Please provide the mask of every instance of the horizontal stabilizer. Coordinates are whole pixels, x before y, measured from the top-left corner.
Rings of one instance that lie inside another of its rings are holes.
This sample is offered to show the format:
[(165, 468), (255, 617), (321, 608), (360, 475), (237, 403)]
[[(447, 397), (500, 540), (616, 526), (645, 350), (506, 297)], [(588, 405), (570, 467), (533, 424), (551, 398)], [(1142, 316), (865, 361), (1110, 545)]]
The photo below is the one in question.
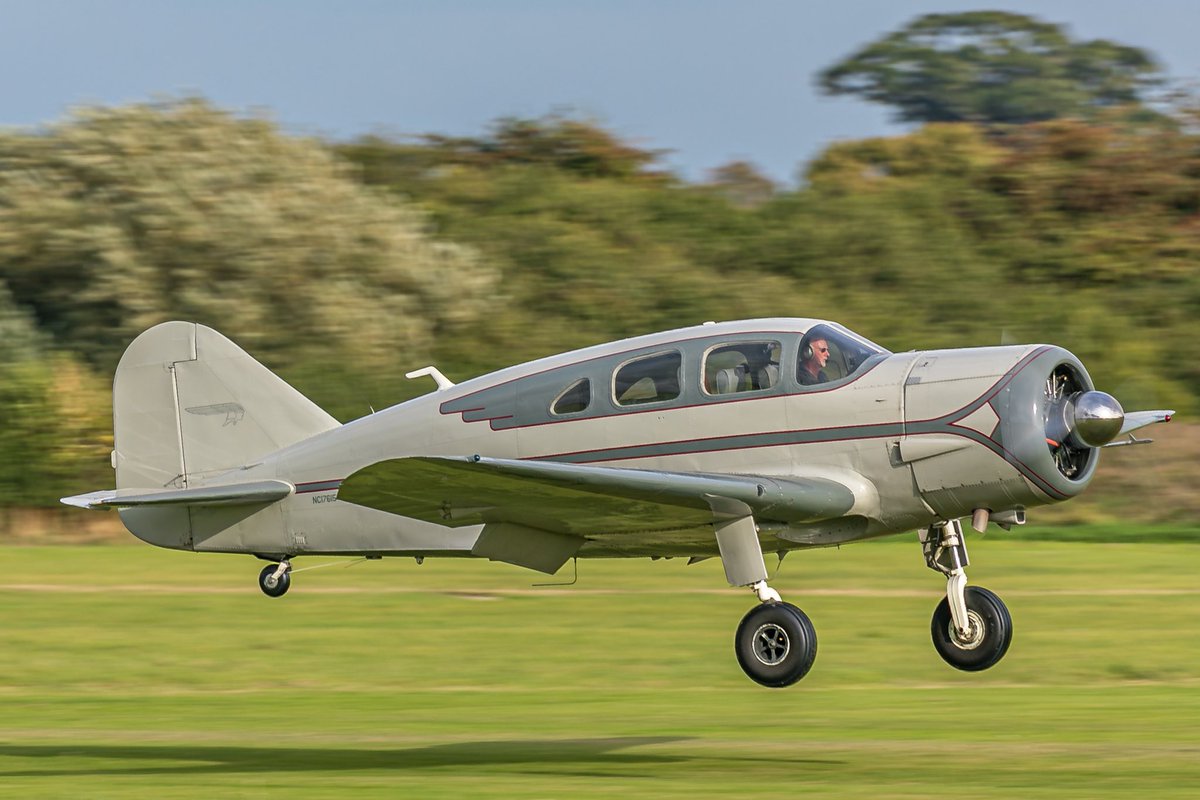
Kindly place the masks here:
[(269, 504), (285, 498), (295, 491), (294, 484), (281, 480), (265, 480), (252, 482), (180, 489), (128, 489), (108, 490), (62, 498), (61, 503), (82, 508), (103, 509), (151, 506), (190, 506), (194, 505), (219, 506), (257, 504)]

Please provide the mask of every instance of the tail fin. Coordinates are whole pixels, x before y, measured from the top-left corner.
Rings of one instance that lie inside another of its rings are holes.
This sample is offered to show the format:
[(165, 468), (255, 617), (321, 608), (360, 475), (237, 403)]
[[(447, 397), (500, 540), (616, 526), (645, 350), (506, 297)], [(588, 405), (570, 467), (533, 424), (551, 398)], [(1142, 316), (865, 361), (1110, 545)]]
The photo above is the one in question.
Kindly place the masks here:
[(207, 475), (253, 463), (269, 453), (338, 426), (338, 422), (224, 336), (203, 325), (179, 321), (160, 324), (142, 333), (129, 345), (117, 367), (114, 382), (114, 461), (117, 489), (162, 487), (187, 488), (189, 480), (200, 481)]

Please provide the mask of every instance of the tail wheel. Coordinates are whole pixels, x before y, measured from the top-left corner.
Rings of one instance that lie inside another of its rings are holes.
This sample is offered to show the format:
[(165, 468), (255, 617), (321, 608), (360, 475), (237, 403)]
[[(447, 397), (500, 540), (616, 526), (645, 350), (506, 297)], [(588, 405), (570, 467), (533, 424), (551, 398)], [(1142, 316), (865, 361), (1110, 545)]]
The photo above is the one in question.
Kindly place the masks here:
[(277, 577), (275, 575), (279, 567), (277, 563), (263, 568), (259, 575), (259, 586), (263, 593), (270, 597), (280, 597), (286, 593), (290, 587), (290, 571), (285, 571)]
[(742, 619), (735, 636), (735, 650), (739, 664), (748, 677), (761, 685), (773, 688), (786, 687), (800, 680), (810, 669), (815, 659), (817, 643), (815, 631), (809, 618), (798, 608), (789, 603), (764, 603), (752, 610)]
[(1008, 650), (1012, 637), (1012, 621), (1007, 607), (995, 594), (982, 587), (966, 587), (965, 596), (969, 628), (965, 634), (960, 634), (954, 626), (948, 599), (944, 597), (934, 611), (931, 626), (932, 639), (937, 652), (950, 665), (963, 671), (979, 671), (987, 669), (998, 663)]

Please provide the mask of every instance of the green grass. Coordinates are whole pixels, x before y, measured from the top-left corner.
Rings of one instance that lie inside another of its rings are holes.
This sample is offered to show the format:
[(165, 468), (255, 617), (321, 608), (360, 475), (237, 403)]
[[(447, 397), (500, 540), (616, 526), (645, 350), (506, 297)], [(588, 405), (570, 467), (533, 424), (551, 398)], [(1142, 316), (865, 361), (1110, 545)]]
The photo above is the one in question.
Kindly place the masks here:
[(990, 526), (987, 536), (1000, 539), (1022, 541), (1096, 542), (1141, 544), (1154, 543), (1200, 544), (1200, 526), (1193, 523), (1177, 523), (1131, 524), (1127, 522), (1075, 524), (1032, 524), (1005, 531)]
[(171, 553), (144, 546), (2, 548), (0, 559), (0, 797), (172, 798), (177, 797), (786, 797), (1009, 798), (1194, 797), (1200, 776), (1200, 548), (1184, 544), (1093, 544), (1004, 540), (999, 533), (973, 542), (971, 581), (997, 591), (1012, 609), (1017, 633), (1007, 659), (985, 674), (957, 673), (937, 659), (927, 629), (943, 583), (924, 567), (914, 537), (790, 555), (773, 585), (812, 616), (821, 641), (811, 675), (789, 690), (763, 690), (741, 675), (732, 654), (732, 631), (753, 600), (747, 591), (726, 589), (718, 562), (582, 562), (577, 586), (534, 589), (538, 575), (507, 566), (469, 561), (384, 561), (299, 573), (287, 597), (269, 600), (254, 585), (260, 564), (248, 558)]

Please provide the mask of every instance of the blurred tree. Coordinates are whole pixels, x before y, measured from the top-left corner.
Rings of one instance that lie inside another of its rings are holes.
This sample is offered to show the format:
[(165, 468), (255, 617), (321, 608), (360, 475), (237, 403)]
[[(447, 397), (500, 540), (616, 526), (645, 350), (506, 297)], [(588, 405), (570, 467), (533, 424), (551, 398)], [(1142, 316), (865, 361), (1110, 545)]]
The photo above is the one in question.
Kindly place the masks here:
[[(425, 146), (371, 138), (337, 148), (340, 153), (361, 167), (364, 180), (421, 202), (447, 237), (475, 248), (504, 272), (503, 292), (485, 326), (439, 342), (438, 360), (467, 374), (603, 340), (702, 320), (766, 314), (769, 302), (785, 309), (786, 281), (770, 274), (757, 283), (761, 291), (747, 291), (742, 278), (726, 277), (714, 252), (729, 256), (749, 232), (749, 217), (708, 187), (691, 187), (647, 170), (655, 156), (625, 143), (607, 131), (590, 131), (550, 118), (532, 124), (502, 121), (487, 140), (446, 140), (430, 136)], [(607, 156), (579, 160), (568, 155), (584, 145), (561, 146), (561, 139), (578, 136)]]
[[(1200, 339), (1184, 332), (1200, 298), (1197, 144), (1194, 136), (1170, 127), (1133, 125), (1101, 115), (1091, 122), (1062, 120), (1010, 129), (1001, 136), (969, 123), (928, 125), (906, 136), (838, 143), (810, 164), (803, 186), (747, 207), (712, 184), (648, 183), (632, 177), (591, 178), (560, 165), (506, 160), (465, 162), (457, 151), (374, 140), (369, 148), (341, 151), (362, 165), (365, 179), (425, 204), (447, 237), (475, 246), (505, 272), (505, 293), (485, 327), (439, 341), (439, 358), (471, 373), (574, 346), (703, 319), (783, 315), (835, 318), (895, 348), (979, 345), (1030, 339), (1058, 341), (1082, 354), (1096, 372), (1127, 380), (1129, 347), (1101, 346), (1095, 320), (1107, 319), (1111, 329), (1157, 332), (1136, 363), (1141, 385), (1152, 386), (1160, 402), (1191, 408), (1187, 387), (1200, 385)], [(751, 171), (733, 166), (715, 180), (753, 178)]]
[(552, 114), (538, 119), (502, 118), (493, 125), (489, 135), (479, 138), (426, 135), (425, 140), (447, 162), (480, 166), (512, 164), (549, 166), (589, 178), (670, 180), (670, 174), (652, 167), (665, 152), (642, 149), (622, 140), (593, 121), (575, 119), (561, 114)]
[(1192, 409), (1200, 381), (1200, 339), (1194, 332), (1200, 294), (1200, 147), (1197, 136), (1159, 127), (1143, 129), (1061, 120), (1019, 127), (1000, 138), (969, 124), (928, 125), (906, 136), (839, 143), (808, 166), (806, 188), (781, 196), (761, 209), (765, 228), (753, 240), (752, 264), (806, 283), (809, 312), (859, 324), (865, 332), (888, 330), (887, 345), (894, 348), (999, 344), (1003, 341), (1052, 341), (1080, 354), (1101, 386), (1138, 386), (1139, 404)]
[(30, 315), (13, 303), (6, 287), (0, 282), (0, 404), (5, 422), (0, 427), (0, 506), (51, 505), (71, 487), (107, 485), (111, 480), (107, 454), (112, 446), (109, 386), (67, 353), (49, 352), (47, 338), (37, 330)]
[(36, 322), (28, 311), (15, 303), (6, 285), (0, 280), (0, 364), (9, 364), (36, 360), (41, 357), (47, 344), (47, 338), (37, 327)]
[(775, 195), (777, 188), (773, 181), (766, 177), (750, 162), (738, 160), (718, 167), (710, 171), (706, 185), (713, 188), (735, 206), (742, 208), (752, 208), (760, 205), (771, 199)]
[(183, 317), (213, 325), (278, 366), (309, 358), (340, 359), (348, 352), (362, 366), (390, 361), (396, 351), (426, 351), (438, 330), (475, 319), (488, 299), (496, 277), (469, 248), (432, 240), (424, 216), (399, 200), (364, 188), (320, 143), (281, 135), (267, 120), (236, 118), (196, 98), (130, 107), (88, 109), (39, 133), (0, 133), (0, 274), (18, 301), (32, 309), (40, 325), (59, 342), (110, 368), (127, 342), (141, 330), (166, 319)]
[(1061, 26), (1001, 10), (924, 15), (821, 72), (817, 82), (829, 94), (851, 94), (896, 108), (898, 120), (909, 122), (967, 121), (1017, 124), (1068, 116), (1086, 116), (1100, 108), (1141, 104), (1147, 90), (1161, 83), (1160, 69), (1148, 51), (1104, 40), (1072, 41)]

